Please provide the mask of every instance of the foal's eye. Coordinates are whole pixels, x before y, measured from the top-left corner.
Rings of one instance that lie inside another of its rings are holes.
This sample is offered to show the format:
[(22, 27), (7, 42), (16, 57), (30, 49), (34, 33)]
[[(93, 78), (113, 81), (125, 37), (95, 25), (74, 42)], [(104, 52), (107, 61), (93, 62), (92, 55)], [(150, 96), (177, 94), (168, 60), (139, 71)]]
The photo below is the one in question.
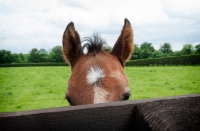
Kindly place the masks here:
[(72, 104), (71, 98), (66, 95), (65, 100), (66, 98), (68, 102), (71, 106)]
[(130, 92), (128, 93), (124, 95), (123, 94), (123, 99), (121, 100), (128, 100), (131, 95)]

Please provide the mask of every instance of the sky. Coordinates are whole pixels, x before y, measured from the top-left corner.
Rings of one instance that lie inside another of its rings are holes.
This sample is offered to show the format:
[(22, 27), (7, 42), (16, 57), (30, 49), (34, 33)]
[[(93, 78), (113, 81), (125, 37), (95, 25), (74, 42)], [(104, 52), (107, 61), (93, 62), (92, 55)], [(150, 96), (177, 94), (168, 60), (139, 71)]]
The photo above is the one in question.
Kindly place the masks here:
[(13, 53), (28, 53), (33, 48), (43, 48), (48, 51), (58, 45), (62, 46), (62, 35), (67, 25), (72, 21), (75, 23), (75, 28), (78, 32), (81, 38), (92, 36), (94, 32), (99, 33), (102, 38), (106, 40), (107, 44), (112, 47), (115, 43), (120, 33), (124, 23), (124, 19), (127, 18), (131, 23), (134, 33), (134, 43), (140, 45), (144, 42), (149, 42), (158, 50), (160, 46), (167, 42), (171, 44), (173, 51), (181, 50), (184, 44), (191, 44), (194, 46), (200, 43), (200, 0), (0, 0), (0, 49), (4, 49), (9, 50)]

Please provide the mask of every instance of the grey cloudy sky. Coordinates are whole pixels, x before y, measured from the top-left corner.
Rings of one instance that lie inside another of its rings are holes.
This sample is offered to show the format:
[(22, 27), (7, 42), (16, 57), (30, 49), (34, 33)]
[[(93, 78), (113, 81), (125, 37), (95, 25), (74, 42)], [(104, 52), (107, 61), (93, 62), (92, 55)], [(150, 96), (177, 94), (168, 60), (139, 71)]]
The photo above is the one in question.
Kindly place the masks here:
[(70, 0), (0, 0), (0, 49), (4, 49), (9, 50), (15, 53), (28, 53), (33, 48), (44, 48), (48, 50), (57, 45), (62, 45), (62, 35), (68, 23), (72, 21), (75, 23), (75, 29), (80, 33), (81, 38), (91, 36), (94, 32), (98, 32), (107, 42), (108, 46), (113, 46), (119, 35), (123, 26), (124, 18), (128, 18), (132, 25), (134, 32), (134, 43), (140, 45), (144, 42), (151, 42), (155, 48), (158, 50), (163, 43), (168, 42), (172, 45), (172, 50), (181, 50), (184, 44), (190, 43), (195, 46), (195, 45), (200, 43), (200, 0), (78, 0), (74, 1)]

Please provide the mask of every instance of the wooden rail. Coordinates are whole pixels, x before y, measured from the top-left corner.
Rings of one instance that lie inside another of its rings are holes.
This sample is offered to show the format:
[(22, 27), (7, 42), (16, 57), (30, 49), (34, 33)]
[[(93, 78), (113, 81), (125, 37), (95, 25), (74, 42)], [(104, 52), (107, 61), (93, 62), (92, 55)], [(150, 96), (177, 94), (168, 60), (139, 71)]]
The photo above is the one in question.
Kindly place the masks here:
[(138, 100), (118, 102), (99, 104), (78, 106), (74, 106), (57, 108), (46, 109), (26, 111), (21, 112), (9, 113), (0, 113), (0, 130), (3, 131), (18, 131), (16, 130), (25, 131), (54, 131), (58, 130), (77, 131), (81, 130), (110, 131), (124, 131), (128, 130), (139, 131), (183, 131), (187, 130), (190, 131), (200, 131), (200, 95), (189, 95), (185, 96), (171, 97), (158, 99)]

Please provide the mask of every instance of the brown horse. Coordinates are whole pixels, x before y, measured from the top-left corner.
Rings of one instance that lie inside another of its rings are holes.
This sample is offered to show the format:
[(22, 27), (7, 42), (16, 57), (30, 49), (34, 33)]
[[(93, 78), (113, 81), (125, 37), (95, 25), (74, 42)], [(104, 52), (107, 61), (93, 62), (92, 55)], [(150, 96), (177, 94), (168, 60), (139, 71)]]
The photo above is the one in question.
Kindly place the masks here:
[(111, 53), (105, 52), (102, 48), (104, 42), (98, 35), (94, 35), (94, 36), (90, 38), (88, 37), (82, 40), (88, 42), (83, 46), (87, 48), (88, 52), (84, 55), (83, 50), (81, 43), (80, 37), (78, 33), (75, 29), (73, 22), (70, 22), (66, 28), (63, 35), (63, 53), (65, 61), (71, 66), (72, 74), (68, 82), (68, 87), (66, 95), (66, 98), (71, 105), (91, 104), (109, 102), (129, 99), (130, 94), (130, 90), (128, 86), (128, 79), (125, 73), (124, 74), (124, 69), (125, 61), (130, 58), (133, 50), (133, 33), (131, 25), (127, 18), (124, 21), (124, 25), (122, 29), (121, 33), (116, 42)]

